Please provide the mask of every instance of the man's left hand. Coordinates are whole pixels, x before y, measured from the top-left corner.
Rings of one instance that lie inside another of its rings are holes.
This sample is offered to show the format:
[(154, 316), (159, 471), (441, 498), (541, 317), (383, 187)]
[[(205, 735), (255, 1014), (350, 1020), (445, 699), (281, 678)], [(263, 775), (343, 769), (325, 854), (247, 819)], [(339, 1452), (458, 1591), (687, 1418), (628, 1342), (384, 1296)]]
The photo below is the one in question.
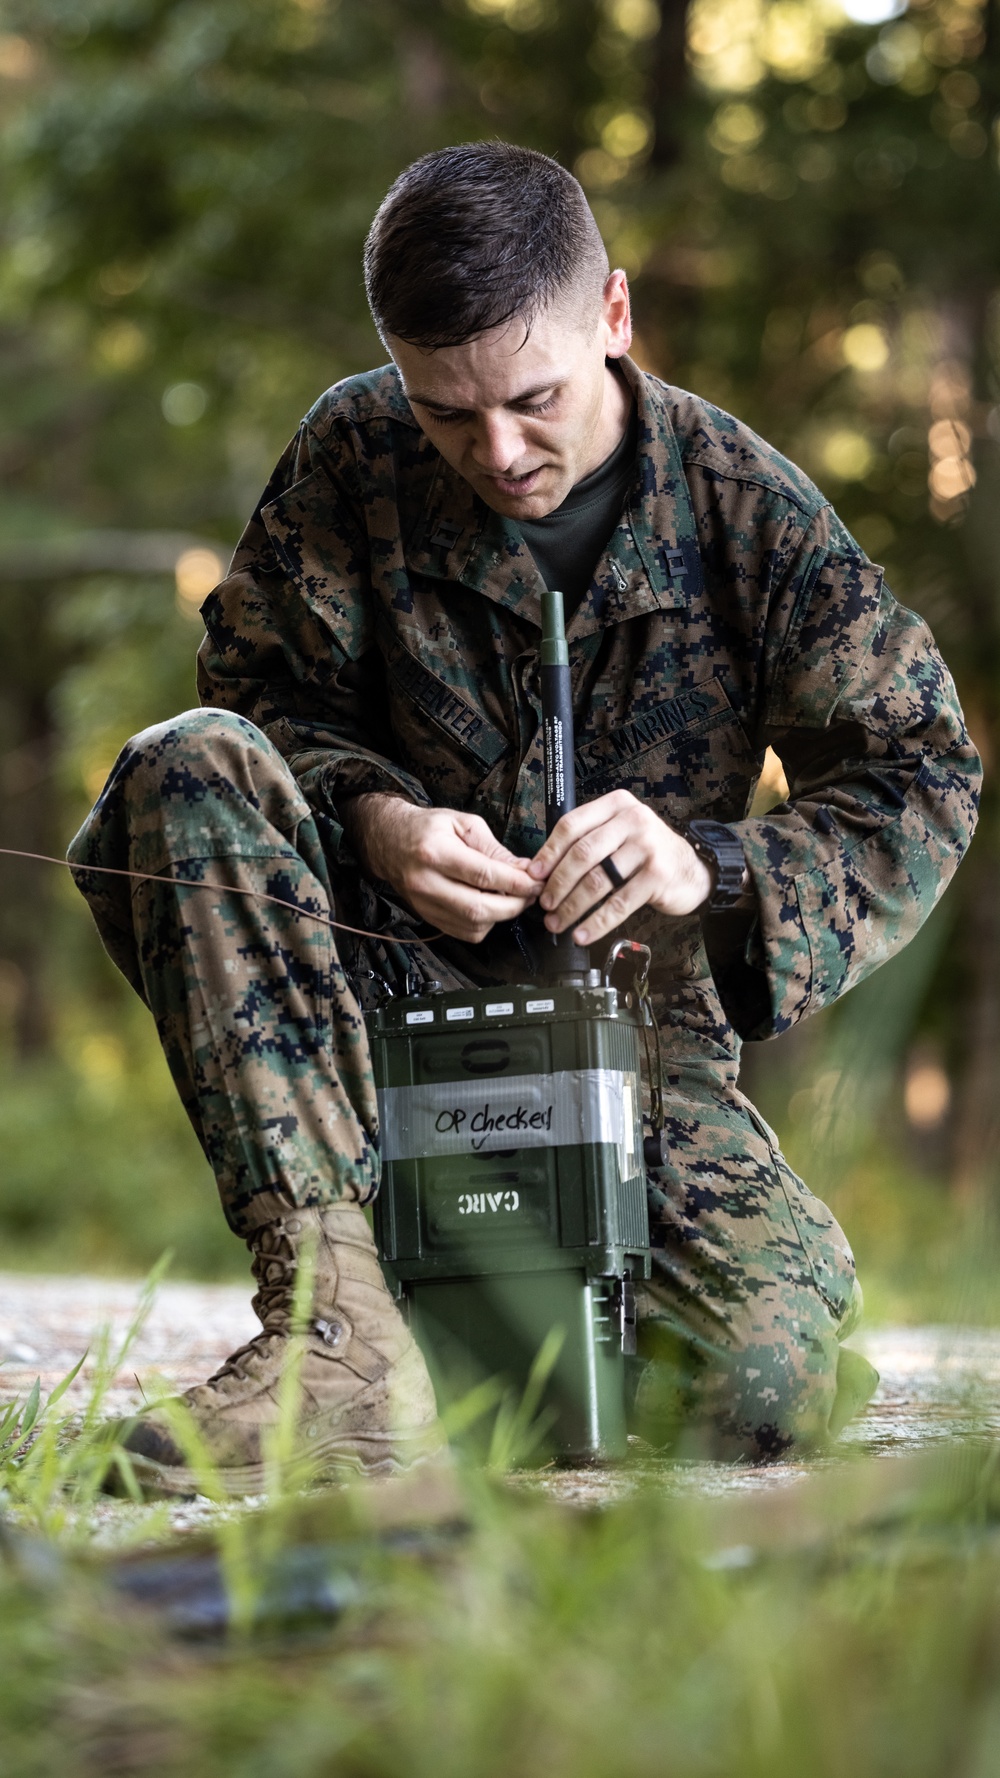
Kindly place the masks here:
[[(582, 946), (594, 944), (620, 926), (627, 917), (646, 905), (666, 915), (680, 916), (693, 912), (709, 898), (713, 886), (710, 872), (685, 838), (629, 792), (618, 790), (587, 803), (564, 815), (528, 868), (531, 875), (546, 882), (540, 898), (547, 928), (554, 933), (573, 928), (573, 941)], [(611, 881), (601, 862), (609, 857), (624, 883), (610, 894)]]

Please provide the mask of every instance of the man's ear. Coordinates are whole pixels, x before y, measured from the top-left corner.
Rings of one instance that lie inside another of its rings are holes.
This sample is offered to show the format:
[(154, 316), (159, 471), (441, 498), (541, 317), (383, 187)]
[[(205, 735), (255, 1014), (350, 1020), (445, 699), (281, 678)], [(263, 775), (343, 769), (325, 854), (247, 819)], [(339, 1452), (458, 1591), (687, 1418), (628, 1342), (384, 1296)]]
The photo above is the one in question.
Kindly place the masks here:
[(632, 343), (632, 329), (630, 299), (626, 274), (620, 267), (610, 271), (604, 287), (601, 317), (601, 327), (604, 334), (605, 357), (616, 358), (626, 355)]

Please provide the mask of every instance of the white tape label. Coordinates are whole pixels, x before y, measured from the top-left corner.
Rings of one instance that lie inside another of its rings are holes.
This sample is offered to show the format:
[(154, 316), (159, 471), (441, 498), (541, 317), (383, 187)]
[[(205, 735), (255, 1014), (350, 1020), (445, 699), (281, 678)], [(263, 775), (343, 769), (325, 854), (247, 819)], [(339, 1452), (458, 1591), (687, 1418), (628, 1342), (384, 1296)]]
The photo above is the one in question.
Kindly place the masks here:
[(586, 1069), (379, 1089), (382, 1159), (392, 1161), (540, 1146), (570, 1146), (599, 1143), (617, 1146), (623, 1155), (635, 1152), (634, 1121), (639, 1087), (634, 1073), (608, 1069)]

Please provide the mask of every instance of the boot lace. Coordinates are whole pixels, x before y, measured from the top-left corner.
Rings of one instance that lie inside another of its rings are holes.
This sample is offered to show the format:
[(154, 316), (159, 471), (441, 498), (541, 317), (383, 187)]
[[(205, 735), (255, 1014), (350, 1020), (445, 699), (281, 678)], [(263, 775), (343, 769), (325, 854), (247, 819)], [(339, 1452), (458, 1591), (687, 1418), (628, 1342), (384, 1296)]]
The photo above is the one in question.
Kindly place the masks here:
[(291, 1329), (291, 1308), (296, 1271), (296, 1251), (283, 1223), (277, 1222), (258, 1229), (247, 1243), (252, 1255), (251, 1270), (258, 1288), (250, 1304), (262, 1325), (262, 1331), (227, 1357), (221, 1366), (207, 1381), (213, 1383), (228, 1376), (251, 1377), (259, 1359), (268, 1357), (270, 1344), (274, 1337), (287, 1337)]
[(250, 1244), (252, 1255), (252, 1272), (258, 1288), (251, 1305), (265, 1331), (286, 1334), (290, 1331), (291, 1308), (296, 1272), (296, 1249), (282, 1222), (274, 1222), (256, 1231)]

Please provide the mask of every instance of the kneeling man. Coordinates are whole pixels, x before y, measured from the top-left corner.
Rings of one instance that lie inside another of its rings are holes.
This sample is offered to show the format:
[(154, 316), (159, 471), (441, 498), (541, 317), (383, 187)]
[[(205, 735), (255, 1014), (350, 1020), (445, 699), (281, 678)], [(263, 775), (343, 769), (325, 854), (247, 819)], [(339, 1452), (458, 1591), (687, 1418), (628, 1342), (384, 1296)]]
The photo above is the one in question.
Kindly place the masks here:
[[(871, 1389), (873, 1372), (839, 1345), (860, 1311), (851, 1249), (832, 1215), (789, 1169), (773, 1133), (738, 1088), (740, 1041), (776, 1035), (857, 983), (913, 936), (954, 872), (974, 828), (979, 767), (949, 677), (925, 625), (898, 603), (811, 481), (736, 419), (631, 363), (629, 297), (576, 180), (546, 156), (494, 141), (434, 152), (403, 172), (377, 213), (364, 254), (369, 303), (392, 363), (337, 384), (316, 402), (277, 467), (223, 582), (206, 600), (199, 687), (203, 707), (141, 733), (126, 746), (70, 854), (108, 950), (152, 1010), (173, 1077), (216, 1176), (228, 1223), (251, 1249), (262, 1332), (185, 1400), (231, 1491), (256, 1487), (287, 1345), (294, 1281), (305, 1246), (315, 1247), (315, 1294), (303, 1371), (302, 1444), (325, 1467), (404, 1463), (434, 1443), (436, 1406), (423, 1361), (385, 1286), (362, 1208), (379, 1186), (377, 1109), (363, 1019), (375, 977), (399, 987), (415, 968), (451, 987), (533, 979), (542, 924), (602, 956), (613, 933), (651, 945), (653, 1001), (665, 1035), (668, 1162), (648, 1177), (653, 1274), (640, 1303), (637, 1423), (657, 1444), (758, 1459), (823, 1441)], [(581, 806), (545, 841), (540, 724), (540, 594), (549, 585), (566, 596)], [(187, 1491), (193, 1481), (165, 1420), (151, 1410), (127, 1434), (141, 1474), (163, 1490)], [(782, 758), (790, 799), (760, 819), (747, 816), (768, 744)], [(100, 875), (93, 866), (155, 874), (157, 883)]]

